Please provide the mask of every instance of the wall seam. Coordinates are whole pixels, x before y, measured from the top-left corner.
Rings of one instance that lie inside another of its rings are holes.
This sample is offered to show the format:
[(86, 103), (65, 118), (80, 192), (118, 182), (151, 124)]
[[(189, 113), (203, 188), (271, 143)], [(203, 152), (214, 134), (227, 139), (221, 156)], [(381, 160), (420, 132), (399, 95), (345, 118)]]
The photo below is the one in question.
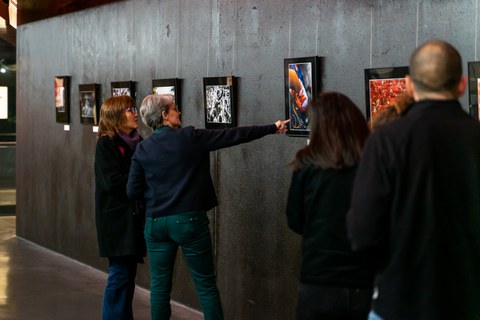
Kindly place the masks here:
[(419, 18), (420, 4), (418, 1), (417, 5), (416, 16), (416, 26), (415, 47), (418, 47), (419, 37)]
[(369, 67), (372, 68), (373, 54), (373, 19), (374, 21), (373, 13), (373, 6), (371, 6), (371, 11), (370, 31), (370, 52)]
[(478, 25), (478, 0), (476, 0), (475, 6), (476, 10), (475, 11), (475, 15), (474, 40), (474, 59), (476, 62), (477, 58), (477, 47)]

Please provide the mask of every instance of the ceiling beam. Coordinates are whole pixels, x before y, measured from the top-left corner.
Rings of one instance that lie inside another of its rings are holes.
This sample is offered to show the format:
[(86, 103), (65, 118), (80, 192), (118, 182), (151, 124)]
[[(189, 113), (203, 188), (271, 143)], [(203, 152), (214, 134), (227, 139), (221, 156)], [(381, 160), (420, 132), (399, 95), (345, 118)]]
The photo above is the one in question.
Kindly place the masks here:
[(1, 1), (0, 6), (0, 17), (4, 20), (5, 24), (5, 28), (2, 23), (0, 30), (0, 38), (4, 40), (14, 47), (16, 47), (16, 29), (11, 26), (9, 22), (10, 21), (9, 16), (8, 5)]
[(122, 1), (127, 1), (125, 0), (41, 0), (43, 1), (35, 0), (17, 0), (18, 21), (18, 25), (24, 24), (39, 20), (74, 12), (110, 3)]

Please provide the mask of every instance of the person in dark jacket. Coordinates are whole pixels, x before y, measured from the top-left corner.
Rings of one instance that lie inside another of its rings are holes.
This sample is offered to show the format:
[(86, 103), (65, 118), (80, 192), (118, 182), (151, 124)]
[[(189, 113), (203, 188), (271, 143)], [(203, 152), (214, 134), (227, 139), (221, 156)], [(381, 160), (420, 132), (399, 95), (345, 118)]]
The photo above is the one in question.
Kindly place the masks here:
[(403, 320), (469, 320), (480, 319), (480, 126), (477, 119), (470, 117), (462, 108), (458, 100), (466, 88), (466, 79), (462, 77), (462, 65), (460, 53), (449, 43), (438, 40), (432, 40), (418, 47), (410, 58), (410, 74), (406, 79), (407, 91), (413, 95), (415, 102), (396, 120), (379, 128), (367, 140), (353, 190), (352, 205), (347, 219), (349, 233), (354, 249), (365, 256), (377, 269), (374, 298), (370, 319)]
[(142, 262), (146, 252), (145, 242), (143, 236), (143, 224), (142, 213), (137, 210), (134, 201), (129, 200), (126, 193), (126, 186), (133, 152), (141, 138), (137, 130), (138, 124), (138, 116), (134, 101), (130, 96), (117, 96), (108, 98), (101, 107), (100, 114), (98, 137), (96, 146), (94, 167), (95, 175), (95, 205), (97, 234), (100, 256), (108, 258), (109, 266), (109, 274), (105, 290), (102, 307), (102, 320), (129, 320), (133, 319), (132, 303), (134, 294), (137, 263)]
[(318, 95), (308, 106), (308, 117), (311, 128), (309, 144), (298, 151), (292, 164), (294, 169), (289, 192), (286, 212), (288, 225), (294, 231), (302, 236), (302, 257), (300, 271), (300, 280), (296, 313), (296, 320), (335, 319), (350, 320), (366, 320), (369, 312), (373, 285), (373, 270), (366, 268), (352, 251), (346, 230), (346, 217), (350, 204), (351, 192), (357, 165), (360, 160), (363, 145), (369, 133), (366, 120), (356, 105), (345, 95), (335, 92), (326, 92)]
[(190, 126), (181, 129), (180, 114), (171, 95), (150, 95), (144, 99), (140, 108), (140, 114), (144, 123), (155, 130), (152, 135), (139, 144), (133, 158), (127, 188), (128, 196), (133, 199), (146, 199), (146, 215), (145, 236), (150, 265), (151, 287), (151, 320), (170, 319), (171, 314), (170, 297), (172, 286), (172, 275), (178, 247), (181, 247), (187, 265), (192, 275), (205, 319), (223, 319), (223, 313), (215, 278), (209, 224), (206, 212), (217, 205), (217, 200), (210, 174), (209, 152), (258, 139), (269, 134), (286, 132), (286, 121), (278, 121), (273, 125), (242, 127), (219, 130), (196, 129)]

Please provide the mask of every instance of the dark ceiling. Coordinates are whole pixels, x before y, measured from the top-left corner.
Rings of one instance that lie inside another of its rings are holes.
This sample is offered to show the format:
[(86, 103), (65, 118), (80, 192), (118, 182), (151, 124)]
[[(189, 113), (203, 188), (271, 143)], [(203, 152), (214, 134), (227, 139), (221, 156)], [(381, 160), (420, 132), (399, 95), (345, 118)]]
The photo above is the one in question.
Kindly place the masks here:
[(115, 2), (124, 1), (126, 0), (40, 0), (17, 0), (18, 14), (18, 23), (19, 25), (43, 19), (78, 11), (93, 7)]
[(3, 1), (0, 4), (0, 16), (5, 20), (6, 24), (6, 28), (0, 28), (0, 61), (8, 65), (15, 64), (16, 60), (16, 29), (9, 25), (8, 10), (8, 4)]
[[(106, 4), (126, 0), (17, 0), (17, 24), (20, 25), (28, 23), (85, 9)], [(8, 10), (8, 0), (0, 0), (0, 16), (7, 21), (7, 29), (0, 29), (0, 61), (8, 65), (16, 63), (16, 29), (9, 25)]]

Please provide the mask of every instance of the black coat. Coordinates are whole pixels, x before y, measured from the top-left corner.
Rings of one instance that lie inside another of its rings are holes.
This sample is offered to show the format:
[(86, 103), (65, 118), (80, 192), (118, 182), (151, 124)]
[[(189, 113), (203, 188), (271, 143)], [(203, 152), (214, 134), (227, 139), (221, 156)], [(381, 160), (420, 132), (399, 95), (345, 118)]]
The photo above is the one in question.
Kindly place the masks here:
[(348, 217), (349, 235), (356, 250), (363, 252), (378, 269), (375, 284), (377, 291), (372, 308), (383, 318), (391, 320), (417, 319), (456, 320), (480, 319), (480, 127), (477, 121), (465, 113), (458, 101), (419, 101), (412, 105), (401, 118), (380, 128), (369, 137), (358, 169), (353, 191), (352, 204)]
[(98, 139), (96, 147), (94, 168), (95, 174), (95, 204), (96, 224), (100, 256), (105, 257), (114, 257), (132, 255), (140, 257), (144, 257), (146, 252), (145, 243), (143, 236), (143, 217), (140, 211), (135, 209), (135, 202), (128, 199), (126, 192), (126, 186), (133, 152), (125, 142), (119, 137), (111, 138), (106, 135)]
[(330, 169), (323, 169), (309, 164), (297, 170), (293, 173), (289, 192), (286, 212), (288, 224), (291, 229), (302, 236), (302, 259), (300, 277), (300, 282), (304, 284), (323, 286), (330, 286), (348, 288), (358, 288), (371, 289), (373, 285), (374, 270), (365, 267), (357, 256), (352, 252), (346, 229), (346, 217), (350, 204), (351, 193), (356, 170), (355, 167), (340, 170)]

